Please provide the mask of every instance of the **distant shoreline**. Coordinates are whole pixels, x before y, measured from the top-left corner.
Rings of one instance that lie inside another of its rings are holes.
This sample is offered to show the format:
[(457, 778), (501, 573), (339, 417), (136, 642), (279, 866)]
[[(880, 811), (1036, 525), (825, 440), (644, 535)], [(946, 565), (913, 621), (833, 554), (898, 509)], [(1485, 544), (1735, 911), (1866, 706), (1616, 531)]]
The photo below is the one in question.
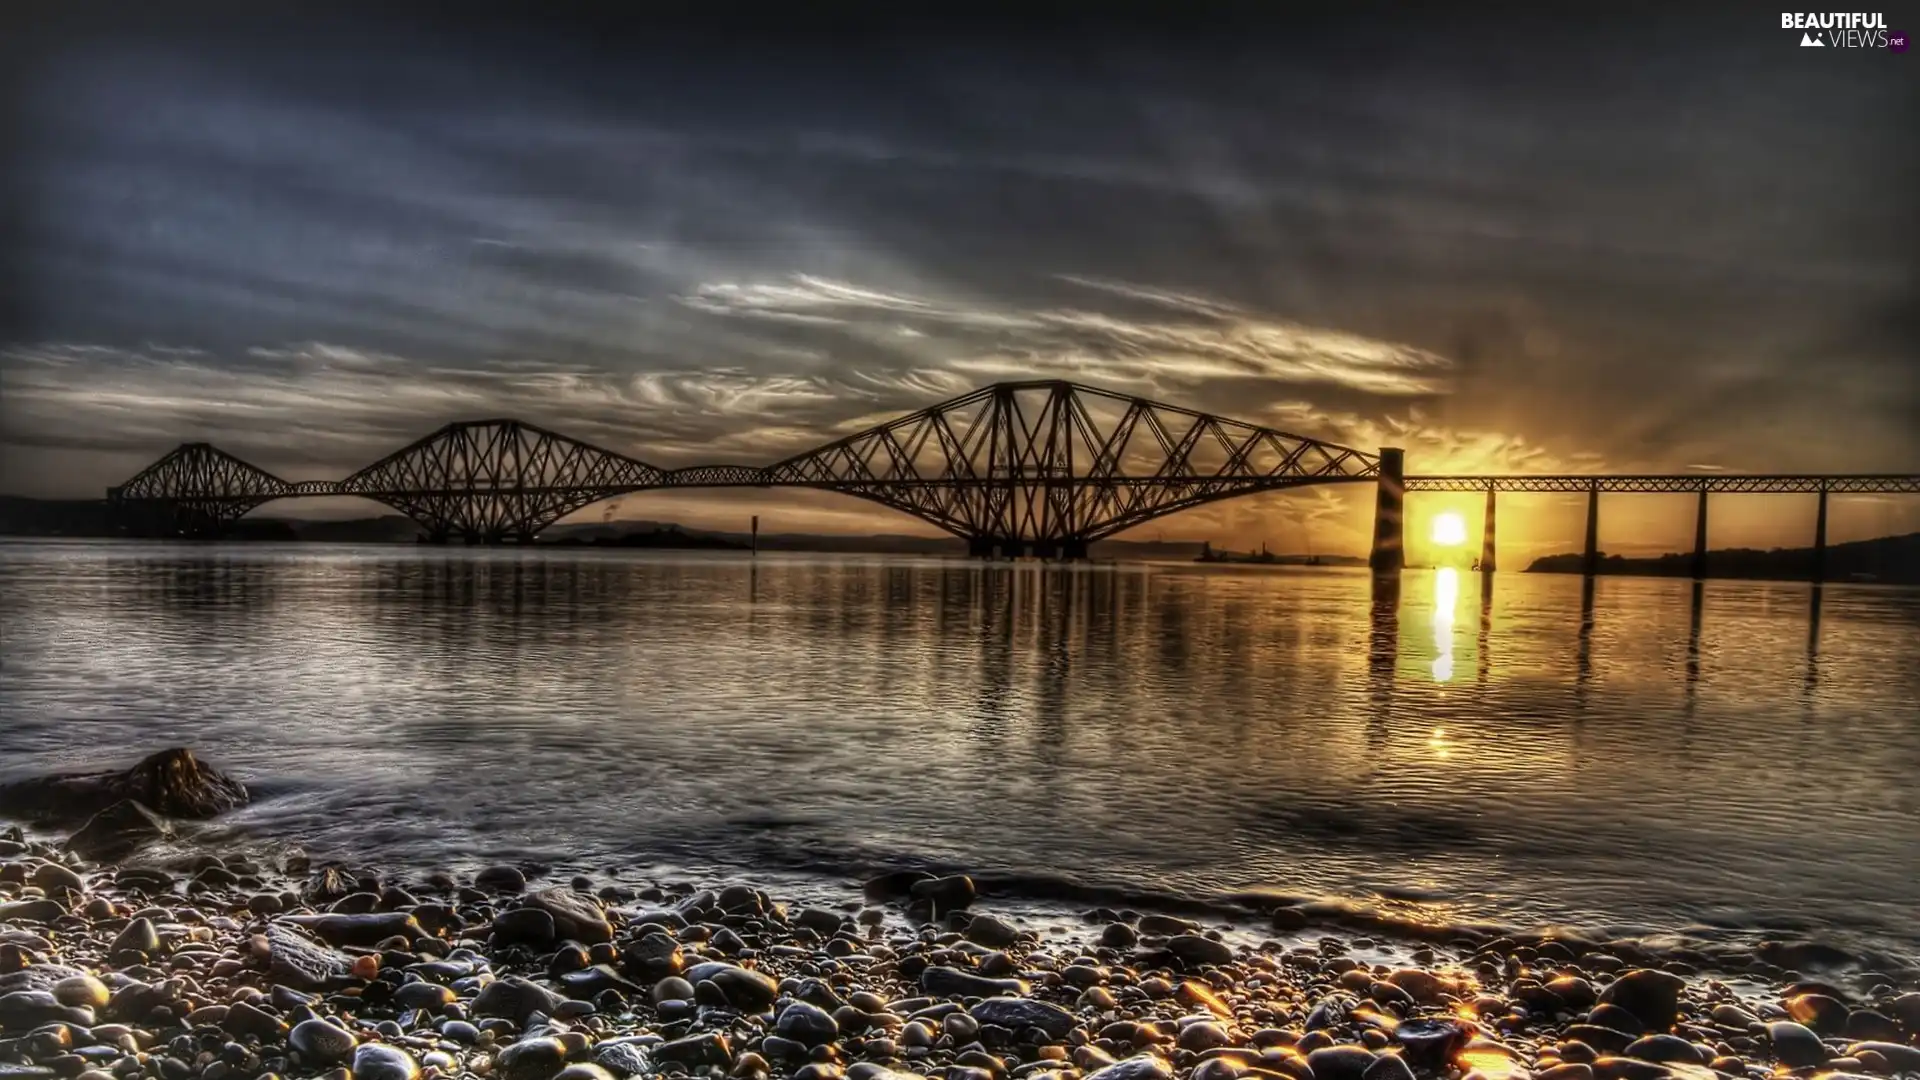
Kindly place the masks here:
[[(1889, 584), (1920, 584), (1920, 533), (1830, 545), (1827, 549), (1822, 578), (1827, 583), (1859, 582)], [(1815, 560), (1812, 548), (1759, 550), (1742, 548), (1707, 551), (1704, 577), (1717, 579), (1807, 581), (1814, 577)], [(1596, 575), (1688, 578), (1694, 576), (1694, 555), (1689, 552), (1647, 557), (1601, 556), (1594, 569)], [(1525, 569), (1527, 573), (1585, 574), (1585, 557), (1578, 553), (1564, 553), (1537, 558)]]

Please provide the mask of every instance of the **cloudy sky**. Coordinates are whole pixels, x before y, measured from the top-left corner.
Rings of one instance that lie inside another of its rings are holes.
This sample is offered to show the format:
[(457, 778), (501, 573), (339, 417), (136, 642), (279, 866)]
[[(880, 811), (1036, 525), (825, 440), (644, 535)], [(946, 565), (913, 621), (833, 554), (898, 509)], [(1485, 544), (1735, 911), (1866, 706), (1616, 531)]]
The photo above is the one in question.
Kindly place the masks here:
[[(837, 13), (821, 22), (566, 21), (435, 23), (386, 15), (180, 14), (131, 26), (67, 9), (10, 37), (0, 173), (6, 297), (0, 310), (0, 492), (90, 497), (183, 440), (205, 439), (290, 479), (338, 477), (449, 420), (511, 414), (663, 465), (768, 460), (1004, 377), (1065, 377), (1370, 448), (1406, 445), (1410, 470), (1920, 470), (1919, 60), (1882, 51), (1803, 50), (1769, 13), (1526, 23), (1369, 17), (1315, 24), (1231, 14), (1180, 23), (908, 23)], [(1359, 493), (1301, 492), (1220, 504), (1136, 532), (1294, 547), (1306, 528), (1322, 550), (1358, 545), (1365, 517)], [(916, 531), (914, 521), (849, 499), (634, 496), (617, 513), (724, 525), (758, 510), (772, 527)], [(1812, 504), (1729, 499), (1714, 542), (1799, 543)], [(1674, 548), (1690, 535), (1690, 505), (1628, 500), (1607, 521), (1609, 548)], [(1511, 543), (1565, 548), (1578, 533), (1577, 508), (1544, 498), (1501, 520)], [(1840, 534), (1920, 527), (1914, 500), (1854, 500), (1835, 511)]]

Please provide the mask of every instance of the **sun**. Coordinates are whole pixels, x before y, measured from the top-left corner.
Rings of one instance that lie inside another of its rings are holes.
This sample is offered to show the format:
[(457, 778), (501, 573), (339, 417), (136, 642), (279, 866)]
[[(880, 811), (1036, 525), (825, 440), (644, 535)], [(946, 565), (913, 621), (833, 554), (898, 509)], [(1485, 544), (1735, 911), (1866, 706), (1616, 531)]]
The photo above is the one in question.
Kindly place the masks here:
[(1433, 520), (1431, 538), (1436, 545), (1450, 547), (1463, 545), (1467, 538), (1465, 521), (1462, 515), (1458, 513), (1448, 512), (1437, 515)]

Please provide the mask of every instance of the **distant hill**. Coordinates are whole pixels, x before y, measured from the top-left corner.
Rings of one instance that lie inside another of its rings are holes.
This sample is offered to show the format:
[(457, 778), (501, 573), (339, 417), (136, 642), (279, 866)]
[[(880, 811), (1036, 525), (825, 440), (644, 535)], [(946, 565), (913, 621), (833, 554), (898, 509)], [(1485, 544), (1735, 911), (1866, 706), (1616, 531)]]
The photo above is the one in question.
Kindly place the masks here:
[[(1826, 577), (1829, 581), (1868, 579), (1891, 583), (1920, 584), (1920, 533), (1830, 545), (1827, 550)], [(1786, 580), (1808, 580), (1814, 563), (1812, 548), (1762, 550), (1741, 548), (1708, 551), (1707, 576), (1718, 578)], [(1606, 556), (1600, 560), (1596, 573), (1655, 576), (1692, 576), (1692, 552), (1641, 558)], [(1583, 573), (1583, 557), (1578, 553), (1539, 557), (1526, 570), (1530, 573)]]

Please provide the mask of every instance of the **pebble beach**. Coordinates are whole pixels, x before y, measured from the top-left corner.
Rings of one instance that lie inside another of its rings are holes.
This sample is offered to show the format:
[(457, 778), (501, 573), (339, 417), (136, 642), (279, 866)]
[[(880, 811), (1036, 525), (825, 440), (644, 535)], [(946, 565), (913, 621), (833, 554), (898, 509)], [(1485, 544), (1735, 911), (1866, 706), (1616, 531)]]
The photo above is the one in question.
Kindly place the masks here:
[[(1273, 911), (1261, 926), (1102, 906), (1047, 920), (983, 894), (968, 876), (894, 871), (849, 888), (840, 903), (789, 903), (748, 882), (604, 882), (504, 864), (460, 873), (318, 865), (296, 849), (267, 858), (143, 845), (142, 832), (168, 829), (167, 815), (122, 799), (62, 841), (12, 827), (0, 836), (0, 1077), (398, 1080), (464, 1076), (533, 1080), (668, 1076), (803, 1080), (1429, 1080), (1729, 1080), (1781, 1076), (1920, 1076), (1920, 999), (1909, 972), (1807, 973), (1757, 959), (1738, 972), (1616, 943), (1461, 932), (1394, 941), (1314, 926), (1298, 908)], [(216, 786), (182, 797), (143, 780), (152, 799), (198, 814), (245, 794)], [(189, 780), (219, 778), (187, 756)]]

